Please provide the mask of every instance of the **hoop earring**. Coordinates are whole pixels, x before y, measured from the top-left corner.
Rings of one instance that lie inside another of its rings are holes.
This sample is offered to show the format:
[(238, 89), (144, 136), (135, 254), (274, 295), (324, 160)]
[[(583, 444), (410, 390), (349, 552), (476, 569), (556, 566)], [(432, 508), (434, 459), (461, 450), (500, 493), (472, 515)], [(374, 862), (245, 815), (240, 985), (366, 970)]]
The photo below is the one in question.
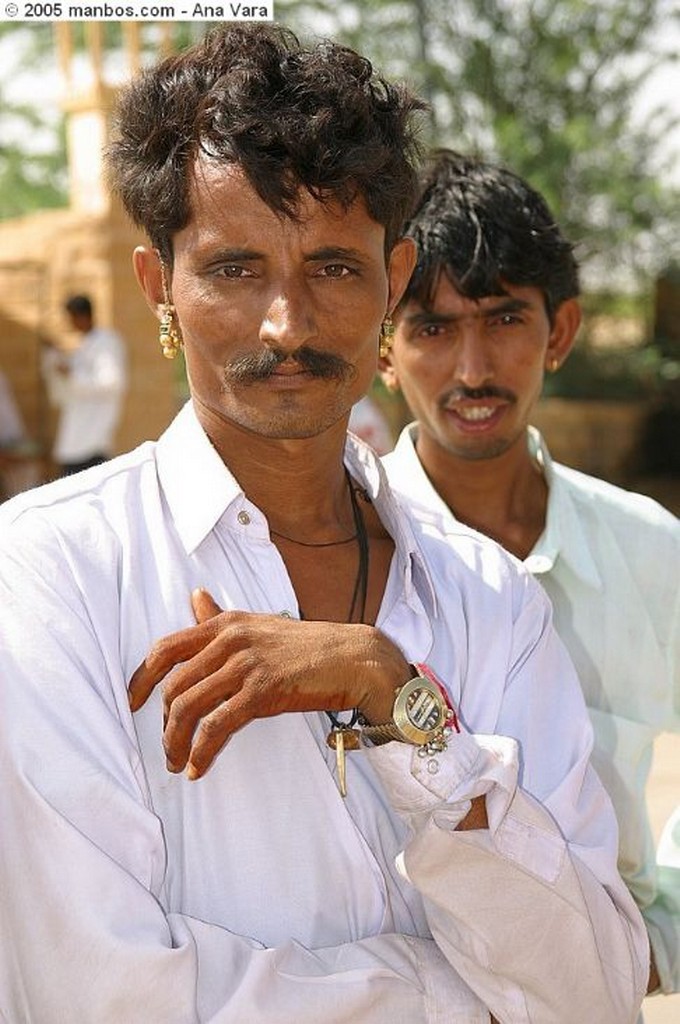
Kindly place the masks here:
[(384, 318), (381, 325), (379, 336), (379, 357), (386, 358), (389, 354), (392, 348), (395, 329), (391, 316), (388, 313)]
[(170, 301), (165, 265), (161, 259), (161, 279), (164, 301), (161, 308), (161, 317), (159, 327), (159, 343), (161, 347), (163, 356), (168, 359), (174, 359), (182, 347), (182, 340), (175, 323), (175, 307)]

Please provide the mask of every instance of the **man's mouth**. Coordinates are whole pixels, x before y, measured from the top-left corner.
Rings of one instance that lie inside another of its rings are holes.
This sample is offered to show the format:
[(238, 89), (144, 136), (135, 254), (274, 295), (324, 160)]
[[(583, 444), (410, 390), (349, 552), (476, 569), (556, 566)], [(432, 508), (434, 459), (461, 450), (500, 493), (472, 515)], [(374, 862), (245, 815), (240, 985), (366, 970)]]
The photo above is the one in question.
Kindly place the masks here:
[(456, 406), (452, 407), (446, 406), (447, 411), (454, 412), (463, 419), (469, 422), (481, 422), (490, 418), (498, 411), (498, 407), (486, 406)]

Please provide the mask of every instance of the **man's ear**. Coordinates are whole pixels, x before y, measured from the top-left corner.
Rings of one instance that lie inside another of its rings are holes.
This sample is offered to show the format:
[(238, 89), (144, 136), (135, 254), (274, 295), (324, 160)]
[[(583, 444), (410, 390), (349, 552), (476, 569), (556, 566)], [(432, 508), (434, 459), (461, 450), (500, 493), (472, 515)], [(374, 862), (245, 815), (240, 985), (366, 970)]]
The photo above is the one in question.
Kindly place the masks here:
[(401, 299), (406, 288), (416, 263), (416, 246), (411, 238), (402, 238), (395, 245), (390, 254), (388, 264), (388, 303), (387, 312), (391, 314)]
[(386, 357), (379, 357), (378, 364), (378, 371), (383, 383), (389, 392), (395, 393), (399, 392), (400, 386), (397, 372), (392, 360), (391, 354)]
[(578, 299), (572, 298), (564, 301), (560, 304), (555, 312), (554, 319), (546, 352), (545, 364), (547, 369), (551, 371), (558, 369), (567, 358), (573, 346), (581, 321), (581, 307)]
[(136, 278), (150, 309), (157, 318), (161, 317), (160, 307), (165, 303), (165, 296), (163, 286), (161, 260), (156, 250), (146, 246), (138, 246), (133, 252), (133, 266)]

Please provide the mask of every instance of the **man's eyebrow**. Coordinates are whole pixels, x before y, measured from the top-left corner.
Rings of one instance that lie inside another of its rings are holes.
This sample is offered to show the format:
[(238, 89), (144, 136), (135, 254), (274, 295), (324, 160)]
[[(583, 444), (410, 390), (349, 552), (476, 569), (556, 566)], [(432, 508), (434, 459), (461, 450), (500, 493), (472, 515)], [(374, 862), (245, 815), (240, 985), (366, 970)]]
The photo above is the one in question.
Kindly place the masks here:
[(364, 262), (366, 259), (366, 254), (358, 249), (349, 247), (333, 246), (324, 246), (311, 251), (304, 256), (305, 262), (318, 262), (328, 260), (348, 260), (354, 262)]
[(531, 303), (524, 299), (517, 297), (509, 296), (506, 298), (500, 298), (499, 301), (481, 310), (482, 315), (490, 315), (507, 312), (516, 312), (531, 308)]
[(414, 326), (419, 326), (423, 324), (444, 324), (456, 321), (461, 318), (459, 315), (438, 313), (431, 310), (423, 309), (416, 312), (404, 314), (404, 319), (410, 324)]
[(508, 296), (507, 298), (499, 297), (498, 301), (488, 306), (479, 306), (473, 313), (442, 313), (426, 309), (422, 309), (412, 313), (405, 313), (404, 318), (408, 323), (414, 326), (425, 324), (444, 324), (453, 323), (469, 317), (483, 318), (504, 313), (518, 312), (531, 307), (531, 303), (524, 299)]
[(209, 266), (214, 264), (252, 262), (263, 258), (263, 254), (255, 250), (244, 248), (223, 248), (225, 249), (213, 250), (204, 254), (198, 253), (199, 260)]

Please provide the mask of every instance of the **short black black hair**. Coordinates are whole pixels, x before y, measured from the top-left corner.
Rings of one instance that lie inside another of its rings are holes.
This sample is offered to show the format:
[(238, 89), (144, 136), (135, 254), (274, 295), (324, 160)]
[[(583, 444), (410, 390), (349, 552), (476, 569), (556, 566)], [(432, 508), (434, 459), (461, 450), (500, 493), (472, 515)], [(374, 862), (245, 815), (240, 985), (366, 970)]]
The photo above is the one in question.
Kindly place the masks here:
[(414, 299), (426, 307), (431, 305), (439, 275), (443, 272), (462, 295), (473, 300), (505, 293), (504, 284), (538, 287), (542, 291), (548, 316), (552, 323), (555, 311), (562, 302), (579, 294), (579, 274), (572, 244), (564, 237), (544, 198), (523, 179), (503, 167), (449, 150), (441, 149), (434, 152), (423, 176), (420, 195), (404, 231), (417, 244), (418, 260), (402, 302)]
[(191, 167), (200, 152), (241, 167), (258, 195), (275, 211), (294, 217), (301, 186), (319, 200), (335, 199), (345, 207), (361, 195), (371, 216), (385, 227), (387, 251), (397, 239), (417, 190), (417, 171), (420, 155), (413, 115), (428, 106), (403, 86), (391, 84), (375, 73), (370, 61), (346, 47), (325, 40), (304, 47), (289, 28), (268, 24), (227, 24), (210, 31), (199, 43), (139, 74), (121, 94), (107, 156), (109, 182), (130, 214), (168, 261), (172, 258), (171, 238), (190, 219), (189, 192)]
[(88, 295), (81, 294), (70, 296), (66, 301), (64, 307), (71, 315), (86, 315), (92, 318), (92, 303)]

